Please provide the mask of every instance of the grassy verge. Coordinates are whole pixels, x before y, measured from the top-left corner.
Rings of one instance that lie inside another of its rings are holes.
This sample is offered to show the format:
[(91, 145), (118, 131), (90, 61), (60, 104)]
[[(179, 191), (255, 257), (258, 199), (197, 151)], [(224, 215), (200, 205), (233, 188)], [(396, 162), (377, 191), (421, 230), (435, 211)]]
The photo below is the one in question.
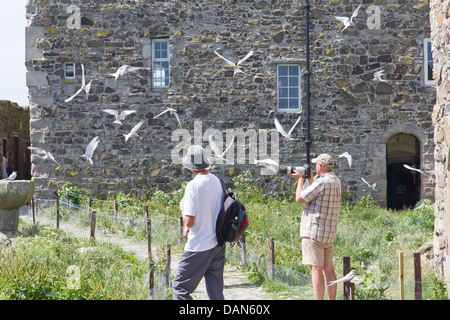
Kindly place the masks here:
[[(0, 246), (0, 298), (7, 299), (140, 299), (144, 282), (148, 267), (146, 262), (140, 262), (116, 246), (71, 238), (49, 227), (29, 225), (22, 229), (23, 237), (16, 239), (13, 246)], [(352, 266), (358, 268), (356, 294), (356, 299), (398, 299), (398, 251), (405, 253), (405, 281), (413, 281), (413, 261), (411, 255), (425, 243), (431, 241), (434, 224), (433, 205), (425, 200), (422, 209), (398, 211), (385, 210), (377, 206), (368, 193), (355, 203), (342, 203), (339, 219), (337, 235), (334, 244), (335, 267), (338, 278), (342, 273), (342, 257), (347, 256), (352, 257)], [(293, 190), (287, 191), (285, 195), (267, 196), (253, 186), (251, 175), (247, 172), (233, 179), (235, 195), (246, 205), (249, 216), (250, 226), (246, 235), (246, 242), (251, 282), (259, 284), (279, 298), (281, 292), (289, 298), (311, 299), (310, 271), (308, 266), (301, 264), (301, 241), (299, 237), (299, 229), (303, 206), (296, 204), (292, 198)], [(159, 191), (154, 192), (148, 201), (144, 202), (118, 194), (117, 199), (119, 216), (113, 219), (114, 201), (93, 201), (92, 208), (100, 213), (97, 220), (98, 228), (140, 239), (146, 239), (146, 225), (143, 221), (142, 206), (148, 206), (152, 221), (152, 227), (156, 229), (154, 245), (163, 253), (166, 243), (172, 244), (172, 252), (182, 252), (184, 243), (179, 237), (178, 220), (179, 215), (178, 204), (184, 194), (184, 188), (169, 194)], [(423, 299), (447, 299), (446, 284), (435, 275), (433, 262), (422, 258)], [(275, 281), (268, 280), (268, 237), (274, 237), (276, 273)], [(81, 288), (77, 290), (69, 289), (67, 271), (69, 266), (80, 266)], [(88, 227), (89, 222), (83, 210), (67, 212), (62, 208), (62, 221), (74, 218)], [(238, 265), (241, 260), (240, 249), (236, 246), (227, 250), (227, 262)], [(72, 185), (71, 201), (75, 205), (87, 205), (87, 199)], [(413, 284), (407, 284), (405, 290), (407, 299), (414, 299)], [(370, 267), (366, 272), (360, 268), (362, 261)], [(96, 248), (80, 254), (80, 248)], [(338, 299), (342, 298), (342, 290), (338, 286)], [(163, 298), (170, 298), (170, 293), (163, 293)]]
[(7, 300), (81, 300), (139, 299), (142, 295), (145, 299), (147, 291), (142, 294), (143, 286), (146, 282), (145, 277), (148, 272), (148, 263), (136, 259), (129, 253), (122, 250), (119, 246), (111, 244), (100, 244), (93, 240), (84, 240), (72, 237), (49, 226), (39, 225), (29, 225), (21, 223), (22, 236), (14, 238), (11, 244), (0, 246), (0, 299)]

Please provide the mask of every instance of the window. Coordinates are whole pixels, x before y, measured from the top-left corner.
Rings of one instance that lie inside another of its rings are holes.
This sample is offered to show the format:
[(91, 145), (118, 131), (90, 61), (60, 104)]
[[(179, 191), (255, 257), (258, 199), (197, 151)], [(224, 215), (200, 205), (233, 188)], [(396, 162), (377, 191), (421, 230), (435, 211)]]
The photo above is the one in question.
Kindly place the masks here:
[(71, 62), (72, 63), (65, 63), (64, 66), (64, 78), (67, 79), (74, 79), (75, 77), (75, 63)]
[(278, 111), (300, 111), (300, 65), (295, 65), (281, 64), (277, 66), (277, 78), (278, 100)]
[(158, 88), (165, 88), (169, 87), (169, 58), (170, 54), (169, 49), (169, 39), (152, 39), (152, 78), (153, 87)]
[(424, 83), (427, 85), (435, 85), (435, 83), (433, 77), (433, 61), (431, 47), (431, 40), (429, 39), (424, 39)]

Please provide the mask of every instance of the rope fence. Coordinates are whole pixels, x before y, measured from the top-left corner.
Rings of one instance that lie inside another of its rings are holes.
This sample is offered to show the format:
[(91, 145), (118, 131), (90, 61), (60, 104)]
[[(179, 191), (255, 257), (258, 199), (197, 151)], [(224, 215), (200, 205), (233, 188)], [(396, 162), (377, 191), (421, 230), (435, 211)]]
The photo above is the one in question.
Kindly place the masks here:
[[(149, 272), (144, 278), (140, 298), (148, 287), (148, 299), (157, 299), (159, 295), (155, 291), (155, 272), (156, 270), (158, 287), (156, 291), (166, 292), (171, 286), (170, 280), (171, 268), (171, 244), (178, 245), (183, 244), (183, 222), (182, 217), (173, 217), (152, 209), (147, 206), (139, 207), (121, 203), (122, 210), (132, 212), (123, 217), (119, 208), (119, 202), (115, 200), (101, 200), (82, 197), (68, 191), (65, 198), (49, 199), (33, 198), (30, 207), (33, 223), (36, 223), (36, 217), (43, 211), (54, 213), (57, 229), (59, 229), (61, 221), (74, 220), (89, 227), (89, 237), (95, 239), (97, 231), (118, 230), (119, 235), (139, 232), (147, 237)], [(276, 240), (272, 237), (266, 237), (247, 230), (239, 246), (241, 250), (227, 250), (227, 261), (236, 263), (244, 267), (249, 267), (252, 272), (257, 273), (273, 282), (279, 282), (306, 292), (312, 288), (310, 275), (306, 272), (291, 269), (276, 263), (276, 247), (280, 246), (298, 252), (300, 257), (302, 249)], [(422, 284), (428, 284), (432, 281), (422, 281), (421, 254), (417, 253), (405, 255), (401, 251), (398, 256), (354, 257), (334, 257), (335, 260), (342, 261), (343, 267), (343, 276), (350, 272), (351, 260), (386, 259), (397, 259), (399, 268), (398, 281), (386, 281), (368, 284), (363, 282), (356, 284), (350, 281), (343, 284), (343, 300), (351, 300), (355, 299), (355, 288), (362, 289), (376, 289), (398, 285), (398, 299), (403, 300), (405, 296), (405, 285), (414, 284), (414, 300), (422, 300)], [(404, 258), (413, 257), (414, 271), (414, 281), (405, 281)], [(249, 236), (259, 241), (267, 241), (267, 259), (258, 252), (263, 244), (250, 248), (246, 240)], [(110, 205), (112, 209), (100, 211), (92, 206), (95, 201)], [(158, 254), (154, 254), (155, 239), (165, 249)], [(78, 197), (88, 205), (75, 204), (70, 201), (70, 197)], [(63, 207), (66, 212), (61, 212)]]

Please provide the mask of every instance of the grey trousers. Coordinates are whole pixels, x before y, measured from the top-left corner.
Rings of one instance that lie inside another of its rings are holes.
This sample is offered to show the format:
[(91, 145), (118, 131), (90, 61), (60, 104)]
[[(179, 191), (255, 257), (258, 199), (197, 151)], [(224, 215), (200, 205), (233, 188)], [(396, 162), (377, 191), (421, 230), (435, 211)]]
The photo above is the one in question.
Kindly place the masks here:
[(182, 254), (175, 277), (172, 284), (173, 296), (173, 300), (192, 300), (191, 294), (197, 287), (203, 277), (205, 278), (205, 284), (207, 293), (210, 300), (224, 300), (223, 289), (223, 277), (225, 257), (225, 245), (221, 246), (217, 246), (209, 250), (201, 252), (192, 252), (186, 251)]

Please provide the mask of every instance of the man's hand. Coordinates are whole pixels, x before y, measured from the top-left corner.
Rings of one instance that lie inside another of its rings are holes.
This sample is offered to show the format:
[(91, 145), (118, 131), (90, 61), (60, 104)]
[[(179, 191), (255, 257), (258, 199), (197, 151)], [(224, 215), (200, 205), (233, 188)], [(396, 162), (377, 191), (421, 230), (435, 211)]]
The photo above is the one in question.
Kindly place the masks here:
[(190, 228), (186, 226), (184, 226), (183, 232), (183, 236), (187, 239), (188, 234), (190, 230)]
[(297, 171), (294, 168), (293, 173), (289, 173), (288, 175), (289, 175), (296, 179), (296, 180), (303, 179), (301, 174)]

